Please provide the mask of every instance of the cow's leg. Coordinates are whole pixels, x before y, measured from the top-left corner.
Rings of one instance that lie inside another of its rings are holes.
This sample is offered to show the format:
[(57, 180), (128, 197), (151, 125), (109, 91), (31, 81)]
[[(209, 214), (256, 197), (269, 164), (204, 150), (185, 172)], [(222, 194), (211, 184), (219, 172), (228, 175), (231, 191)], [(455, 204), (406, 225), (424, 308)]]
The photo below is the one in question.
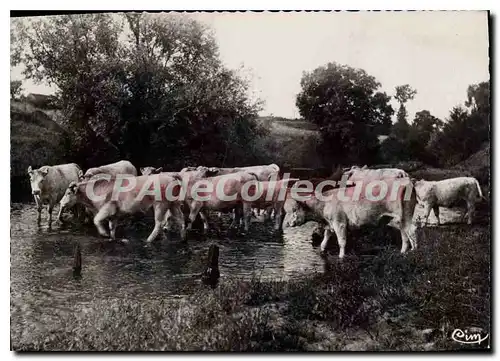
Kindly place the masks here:
[(423, 222), (424, 227), (427, 223), (429, 215), (430, 215), (431, 207), (429, 204), (425, 204), (424, 206), (423, 217), (422, 216)]
[(475, 205), (474, 201), (468, 200), (467, 203), (467, 215), (466, 213), (467, 219), (467, 224), (470, 225), (472, 224), (473, 217), (475, 210)]
[(322, 242), (320, 248), (320, 255), (322, 256), (326, 256), (326, 248), (328, 244), (329, 239), (331, 236), (331, 232), (329, 228), (325, 228), (324, 230), (324, 234)]
[(167, 207), (166, 207), (164, 203), (160, 202), (158, 202), (153, 204), (154, 216), (155, 224), (153, 230), (145, 242), (150, 243), (154, 240), (155, 240), (159, 233), (161, 229), (164, 219)]
[(207, 233), (209, 229), (208, 215), (206, 210), (200, 210), (200, 212), (199, 213), (204, 225), (204, 233)]
[(268, 221), (272, 219), (271, 214), (272, 216), (273, 208), (274, 207), (267, 207), (266, 209), (265, 207), (264, 214), (264, 221)]
[(54, 205), (50, 200), (48, 206), (47, 204), (48, 220), (48, 228), (50, 229), (52, 225), (52, 214), (54, 206)]
[(330, 222), (330, 228), (333, 229), (337, 237), (339, 248), (339, 258), (342, 259), (345, 255), (346, 239), (347, 227), (346, 223), (342, 222)]
[(240, 223), (243, 217), (243, 208), (239, 205), (233, 209), (232, 216), (233, 218), (229, 228), (239, 228), (241, 224)]
[[(282, 218), (283, 207), (276, 207), (275, 222), (275, 224), (274, 229), (278, 231), (282, 229), (283, 217)], [(270, 210), (268, 209), (271, 209), (271, 213), (273, 209), (274, 208), (268, 208), (266, 211), (266, 212)], [(270, 213), (269, 211), (268, 215)]]
[(438, 226), (440, 225), (439, 212), (439, 207), (438, 205), (434, 205), (433, 208), (434, 215), (435, 215), (437, 220), (437, 224)]
[(401, 227), (401, 231), (400, 229), (402, 241), (401, 254), (406, 253), (408, 249), (409, 245), (409, 238), (407, 232), (407, 230), (403, 227)]
[(102, 206), (101, 208), (94, 217), (93, 221), (97, 229), (99, 234), (104, 237), (108, 237), (110, 236), (108, 232), (106, 230), (103, 225), (103, 222), (110, 217), (115, 215), (117, 211), (116, 205), (112, 202), (109, 202)]
[(36, 204), (37, 214), (37, 225), (40, 226), (41, 222), (41, 215), (42, 207), (42, 203), (38, 196), (36, 195), (34, 195), (34, 199)]
[(243, 210), (244, 228), (245, 232), (248, 232), (252, 214), (252, 209), (250, 204), (246, 203), (244, 203), (243, 206)]
[(189, 215), (185, 221), (185, 225), (182, 230), (181, 233), (181, 237), (183, 241), (187, 241), (187, 232), (191, 230), (192, 228), (192, 224), (196, 219), (196, 218), (202, 207), (202, 203), (197, 202), (193, 202), (189, 207), (190, 211)]
[(112, 240), (115, 240), (116, 238), (115, 236), (116, 234), (117, 220), (113, 218), (110, 218), (108, 222), (110, 232), (110, 236)]

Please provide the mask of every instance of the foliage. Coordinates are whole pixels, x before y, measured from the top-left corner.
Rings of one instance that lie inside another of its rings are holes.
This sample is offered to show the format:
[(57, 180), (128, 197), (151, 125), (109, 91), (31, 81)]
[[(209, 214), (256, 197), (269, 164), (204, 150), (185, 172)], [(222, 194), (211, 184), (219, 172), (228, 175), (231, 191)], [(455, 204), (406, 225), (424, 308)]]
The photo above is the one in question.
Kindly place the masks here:
[(413, 99), (417, 92), (416, 90), (411, 88), (409, 84), (404, 84), (406, 85), (396, 86), (395, 91), (395, 99), (401, 104), (397, 113), (397, 118), (396, 122), (393, 127), (392, 132), (397, 139), (404, 140), (408, 136), (409, 128), (407, 117), (407, 111), (405, 105), (408, 101)]
[(248, 98), (248, 83), (234, 71), (225, 68), (219, 59), (217, 47), (213, 36), (208, 29), (196, 21), (181, 15), (128, 14), (124, 16), (112, 16), (107, 14), (53, 16), (31, 22), (29, 26), (17, 24), (18, 48), (26, 46), (30, 50), (22, 52), (21, 59), (26, 68), (23, 74), (37, 81), (45, 80), (57, 87), (57, 94), (67, 127), (73, 131), (72, 159), (85, 167), (125, 158), (137, 165), (151, 165), (177, 167), (190, 163), (221, 165), (243, 159), (243, 163), (252, 161), (256, 156), (254, 141), (260, 131), (254, 120), (259, 109), (259, 103)]
[[(489, 82), (485, 82), (471, 85), (467, 88), (467, 98), (464, 106), (457, 106), (452, 109), (448, 118), (445, 122), (435, 117), (427, 110), (417, 112), (411, 125), (398, 120), (393, 127), (393, 131), (388, 139), (384, 141), (380, 148), (380, 157), (383, 162), (396, 162), (402, 160), (418, 160), (433, 166), (451, 166), (463, 161), (481, 149), (484, 143), (489, 141), (490, 137), (489, 121), (490, 123)], [(409, 99), (413, 92), (407, 93), (400, 90), (400, 94), (395, 97), (401, 100)], [(403, 103), (400, 109), (401, 115), (406, 112)]]
[(321, 134), (321, 141), (318, 147), (326, 163), (360, 163), (373, 161), (378, 145), (377, 135), (389, 133), (393, 111), (389, 103), (390, 97), (378, 90), (380, 85), (375, 78), (361, 69), (357, 69), (335, 63), (328, 63), (327, 65), (319, 67), (311, 72), (304, 72), (301, 81), (301, 92), (297, 95), (296, 102), (301, 116), (317, 125)]
[(13, 82), (11, 79), (10, 84), (10, 94), (11, 100), (18, 100), (21, 95), (22, 87), (22, 81), (18, 80), (14, 80)]

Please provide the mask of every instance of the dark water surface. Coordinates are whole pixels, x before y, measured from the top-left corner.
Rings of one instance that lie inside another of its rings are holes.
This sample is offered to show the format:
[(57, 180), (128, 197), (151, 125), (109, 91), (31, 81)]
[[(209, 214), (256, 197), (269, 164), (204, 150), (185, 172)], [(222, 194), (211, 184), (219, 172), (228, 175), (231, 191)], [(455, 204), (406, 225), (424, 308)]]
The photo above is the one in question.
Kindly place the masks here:
[[(30, 315), (30, 319), (43, 319), (49, 316), (83, 307), (93, 299), (130, 297), (140, 299), (163, 297), (178, 298), (188, 295), (201, 286), (199, 275), (203, 272), (209, 244), (216, 243), (220, 248), (219, 262), (222, 282), (225, 276), (248, 278), (255, 276), (263, 278), (287, 278), (299, 274), (323, 271), (323, 263), (316, 249), (311, 246), (311, 235), (315, 225), (312, 221), (299, 228), (286, 229), (283, 235), (272, 236), (272, 224), (254, 222), (247, 236), (235, 235), (229, 236), (224, 222), (219, 233), (211, 232), (206, 239), (191, 238), (186, 245), (177, 238), (170, 239), (165, 236), (156, 240), (151, 247), (144, 247), (144, 241), (153, 224), (146, 224), (143, 233), (126, 230), (124, 235), (131, 241), (126, 244), (106, 240), (97, 236), (94, 228), (62, 227), (54, 222), (52, 231), (47, 229), (45, 210), (42, 214), (42, 228), (36, 226), (36, 212), (34, 204), (12, 204), (11, 212), (11, 318)], [(82, 247), (82, 279), (75, 279), (72, 272), (74, 248), (78, 241)], [(214, 234), (222, 235), (214, 238)]]

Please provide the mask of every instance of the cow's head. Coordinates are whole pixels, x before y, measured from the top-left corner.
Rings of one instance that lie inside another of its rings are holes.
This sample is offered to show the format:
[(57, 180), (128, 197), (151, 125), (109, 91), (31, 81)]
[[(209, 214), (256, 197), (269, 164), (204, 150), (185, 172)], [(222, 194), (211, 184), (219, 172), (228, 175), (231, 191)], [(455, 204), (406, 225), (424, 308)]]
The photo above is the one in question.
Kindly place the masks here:
[(61, 209), (65, 209), (73, 207), (77, 202), (77, 194), (79, 190), (78, 186), (76, 182), (71, 182), (65, 192), (65, 193), (60, 202), (60, 205)]
[(286, 213), (283, 221), (285, 227), (294, 227), (299, 226), (305, 223), (306, 219), (306, 214), (304, 210), (301, 206), (299, 202), (289, 197), (284, 204), (284, 209)]
[(163, 168), (161, 167), (157, 168), (153, 167), (144, 167), (140, 168), (141, 175), (146, 175), (157, 174), (161, 173), (163, 170)]
[(49, 171), (49, 167), (48, 166), (44, 166), (38, 169), (34, 169), (33, 170), (31, 166), (29, 166), (27, 171), (30, 178), (31, 187), (33, 196), (34, 195), (40, 195), (43, 188), (44, 189), (45, 188), (46, 178), (47, 175)]

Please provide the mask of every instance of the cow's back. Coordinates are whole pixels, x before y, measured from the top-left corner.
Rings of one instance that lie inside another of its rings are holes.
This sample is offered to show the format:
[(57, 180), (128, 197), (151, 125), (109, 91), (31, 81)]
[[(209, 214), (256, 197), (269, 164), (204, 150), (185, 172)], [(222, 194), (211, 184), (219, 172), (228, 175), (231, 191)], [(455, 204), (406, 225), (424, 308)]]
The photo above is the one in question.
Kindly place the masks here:
[(433, 185), (432, 191), (439, 205), (444, 206), (449, 206), (453, 205), (460, 200), (468, 198), (471, 192), (475, 195), (478, 195), (477, 184), (475, 178), (469, 177), (458, 177), (456, 178), (448, 179), (434, 182)]
[(50, 166), (46, 177), (46, 181), (48, 186), (48, 190), (54, 202), (59, 202), (62, 198), (66, 190), (71, 182), (78, 182), (79, 178), (79, 173), (82, 169), (75, 163), (69, 163), (60, 165)]

